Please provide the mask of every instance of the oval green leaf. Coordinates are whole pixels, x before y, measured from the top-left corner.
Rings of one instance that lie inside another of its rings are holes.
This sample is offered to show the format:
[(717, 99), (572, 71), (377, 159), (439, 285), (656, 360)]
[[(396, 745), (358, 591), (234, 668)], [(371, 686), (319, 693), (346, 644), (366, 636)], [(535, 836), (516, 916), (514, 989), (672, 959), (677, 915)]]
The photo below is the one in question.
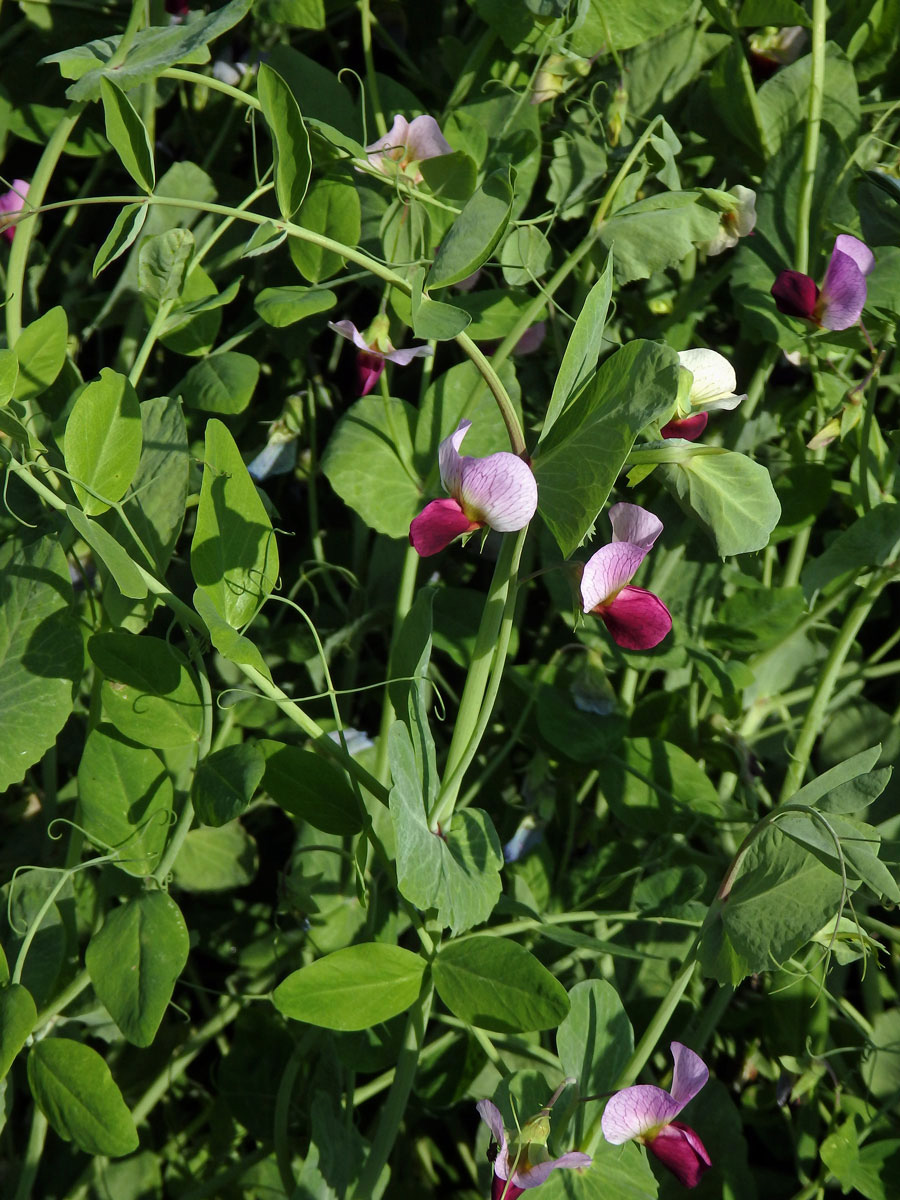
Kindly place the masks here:
[(557, 1027), (569, 1012), (569, 999), (564, 988), (532, 954), (516, 943), (505, 939), (481, 935), (450, 943), (443, 949), (433, 965), (434, 984), (439, 996), (453, 1014), (471, 1025), (499, 1032), (523, 1032)]
[(418, 997), (426, 964), (422, 958), (400, 947), (379, 943), (365, 943), (336, 951), (289, 975), (273, 992), (273, 1002), (282, 1015), (323, 1028), (346, 1031), (367, 1029), (406, 1010)]
[[(351, 248), (357, 246), (361, 233), (361, 208), (358, 190), (342, 179), (322, 178), (312, 184), (297, 217), (297, 223), (305, 229), (321, 234)], [(315, 284), (337, 273), (344, 266), (344, 258), (336, 251), (292, 236), (289, 245), (291, 257), (300, 274), (311, 283)]]
[(36, 1103), (58, 1135), (66, 1141), (72, 1141), (87, 1154), (114, 1157), (126, 1156), (138, 1147), (138, 1138), (133, 1119), (105, 1062), (97, 1052), (84, 1044), (65, 1038), (49, 1037), (35, 1044), (29, 1054), (27, 1066), (28, 1081)]
[(19, 369), (17, 357), (13, 351), (8, 349), (0, 349), (0, 405), (6, 405), (14, 393)]
[(511, 171), (507, 168), (496, 171), (489, 175), (468, 201), (444, 238), (427, 277), (426, 289), (445, 287), (461, 281), (471, 274), (487, 260), (499, 242), (508, 225), (513, 203), (513, 190), (510, 179)]
[(66, 359), (68, 328), (66, 314), (62, 307), (56, 306), (22, 330), (13, 348), (19, 364), (19, 372), (14, 396), (21, 402), (28, 401), (42, 394), (56, 379)]
[(88, 644), (89, 655), (104, 677), (101, 694), (104, 716), (127, 738), (153, 748), (169, 748), (191, 744), (199, 738), (203, 722), (202, 702), (196, 682), (184, 656), (166, 641), (145, 635), (115, 632), (93, 635)]
[(332, 308), (337, 302), (337, 294), (327, 289), (309, 288), (297, 285), (267, 288), (263, 289), (255, 298), (254, 305), (257, 315), (269, 325), (276, 328), (284, 328), (315, 314)]
[(273, 140), (275, 164), (275, 192), (281, 214), (287, 220), (291, 219), (302, 203), (309, 183), (311, 164), (308, 133), (295, 97), (283, 78), (266, 63), (261, 63), (258, 76), (258, 94), (261, 106)]
[(258, 743), (248, 742), (226, 747), (207, 756), (201, 763), (195, 775), (192, 790), (192, 800), (198, 819), (204, 824), (219, 827), (240, 816), (250, 804), (267, 767), (264, 754)]
[(142, 441), (140, 408), (136, 392), (127, 377), (109, 368), (102, 368), (99, 380), (87, 384), (76, 401), (66, 425), (64, 458), (79, 502), (87, 516), (94, 516), (104, 512), (123, 497), (136, 473), (141, 453)]
[(187, 407), (203, 411), (230, 415), (242, 412), (250, 403), (258, 381), (260, 368), (258, 362), (248, 355), (232, 351), (223, 351), (200, 361), (188, 371), (177, 390)]
[(91, 937), (85, 956), (85, 962), (95, 992), (127, 1040), (138, 1046), (149, 1046), (153, 1041), (189, 952), (189, 935), (180, 911), (174, 901), (162, 891), (152, 891), (128, 901), (108, 914), (101, 929)]
[(12, 1063), (24, 1045), (37, 1019), (37, 1012), (33, 998), (27, 989), (19, 983), (0, 988), (0, 1081), (6, 1076)]
[(323, 832), (343, 836), (351, 836), (363, 828), (356, 799), (343, 774), (316, 753), (275, 741), (266, 740), (260, 743), (265, 759), (264, 790), (285, 810)]
[(152, 192), (155, 182), (155, 172), (152, 147), (146, 127), (126, 95), (106, 77), (100, 77), (100, 90), (104, 111), (106, 136), (118, 154), (123, 165), (138, 185), (148, 192)]

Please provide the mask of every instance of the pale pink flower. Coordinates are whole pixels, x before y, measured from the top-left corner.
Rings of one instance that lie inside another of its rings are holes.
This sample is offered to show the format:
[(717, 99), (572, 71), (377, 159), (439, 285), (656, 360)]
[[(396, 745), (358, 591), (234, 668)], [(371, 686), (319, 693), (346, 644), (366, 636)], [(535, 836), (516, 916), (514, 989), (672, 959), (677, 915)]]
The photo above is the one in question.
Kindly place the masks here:
[(755, 228), (757, 216), (756, 211), (756, 191), (741, 185), (737, 185), (726, 193), (721, 193), (724, 203), (730, 198), (731, 202), (720, 217), (720, 228), (714, 237), (698, 247), (708, 256), (715, 256), (736, 245), (739, 239), (750, 235)]
[(490, 1100), (482, 1100), (476, 1106), (479, 1115), (489, 1128), (497, 1150), (493, 1161), (492, 1200), (516, 1200), (524, 1190), (542, 1185), (554, 1170), (561, 1168), (587, 1168), (593, 1160), (587, 1153), (571, 1151), (555, 1159), (550, 1159), (546, 1144), (549, 1133), (549, 1118), (546, 1110), (527, 1123), (519, 1135), (508, 1142), (500, 1111)]
[(432, 348), (425, 344), (421, 344), (399, 350), (394, 348), (388, 335), (388, 323), (386, 317), (376, 317), (365, 334), (361, 334), (353, 323), (348, 320), (327, 323), (332, 330), (355, 345), (359, 351), (357, 358), (357, 376), (360, 396), (366, 396), (376, 385), (384, 368), (385, 361), (390, 361), (402, 366), (408, 365), (415, 357), (428, 357), (433, 353)]
[(27, 181), (18, 178), (13, 180), (11, 190), (0, 195), (0, 231), (7, 240), (12, 242), (15, 231), (15, 222), (10, 219), (20, 212), (24, 207), (29, 185)]
[(395, 115), (391, 130), (365, 148), (370, 164), (382, 173), (389, 174), (396, 169), (407, 175), (416, 183), (421, 182), (422, 175), (415, 165), (425, 159), (453, 153), (453, 149), (443, 136), (435, 119), (427, 115), (418, 116), (409, 122), (402, 115)]
[(614, 641), (625, 649), (646, 650), (658, 645), (672, 628), (671, 615), (663, 602), (651, 592), (629, 585), (631, 580), (664, 527), (659, 519), (639, 506), (627, 503), (618, 503), (608, 511), (613, 533), (612, 541), (598, 550), (583, 567), (580, 586), (583, 611), (596, 613), (602, 619)]
[(451, 498), (434, 500), (411, 522), (409, 540), (422, 558), (441, 552), (458, 536), (486, 526), (500, 532), (512, 532), (524, 528), (535, 514), (537, 503), (537, 485), (530, 467), (519, 456), (503, 451), (481, 458), (460, 456), (459, 449), (472, 421), (461, 420), (456, 430), (439, 445), (439, 460), (441, 483)]
[(736, 394), (736, 376), (733, 366), (720, 353), (704, 348), (696, 348), (682, 351), (678, 354), (680, 366), (691, 373), (690, 389), (685, 403), (680, 405), (677, 416), (662, 427), (661, 434), (664, 439), (677, 438), (693, 441), (703, 432), (706, 426), (709, 412), (718, 409), (734, 409), (746, 398), (746, 394)]
[(652, 1085), (636, 1085), (617, 1092), (608, 1102), (601, 1120), (602, 1133), (609, 1144), (617, 1145), (633, 1139), (640, 1141), (673, 1172), (682, 1184), (688, 1187), (696, 1186), (705, 1170), (711, 1165), (711, 1160), (699, 1136), (689, 1127), (674, 1119), (707, 1082), (709, 1070), (697, 1054), (679, 1042), (674, 1041), (669, 1045), (675, 1063), (671, 1092)]

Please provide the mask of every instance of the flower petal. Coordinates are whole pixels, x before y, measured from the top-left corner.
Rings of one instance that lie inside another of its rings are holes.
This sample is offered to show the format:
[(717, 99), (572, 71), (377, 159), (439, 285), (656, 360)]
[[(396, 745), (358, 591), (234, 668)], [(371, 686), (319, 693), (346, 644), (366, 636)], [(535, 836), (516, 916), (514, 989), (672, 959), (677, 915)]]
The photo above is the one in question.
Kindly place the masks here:
[(702, 1175), (711, 1166), (711, 1160), (701, 1140), (695, 1132), (687, 1126), (677, 1122), (672, 1122), (660, 1130), (659, 1134), (647, 1143), (647, 1148), (670, 1170), (674, 1173), (682, 1185), (691, 1188), (698, 1184)]
[(709, 1079), (709, 1070), (699, 1055), (680, 1042), (674, 1041), (669, 1044), (674, 1063), (674, 1070), (671, 1094), (679, 1106), (678, 1111), (697, 1095)]
[(820, 296), (821, 323), (824, 328), (837, 331), (851, 327), (858, 321), (866, 301), (867, 292), (866, 275), (874, 264), (874, 258), (864, 243), (848, 235), (840, 235), (837, 239), (827, 269)]
[(659, 644), (672, 628), (671, 615), (663, 602), (652, 593), (641, 588), (626, 586), (609, 605), (600, 609), (599, 614), (616, 643), (623, 648), (637, 651), (650, 649)]
[(359, 349), (365, 351), (369, 351), (374, 354), (378, 354), (380, 352), (371, 349), (369, 345), (358, 330), (354, 323), (348, 320), (343, 320), (336, 322), (328, 322), (329, 328), (342, 337), (352, 342)]
[(583, 611), (590, 612), (611, 601), (630, 581), (646, 555), (647, 549), (629, 542), (613, 542), (600, 548), (586, 563), (583, 570), (580, 587)]
[(425, 159), (453, 153), (453, 149), (443, 136), (436, 120), (428, 115), (421, 115), (409, 123), (406, 137), (407, 155), (408, 160), (416, 162)]
[(618, 1092), (608, 1101), (601, 1120), (601, 1126), (604, 1138), (610, 1144), (617, 1145), (649, 1133), (671, 1121), (678, 1112), (678, 1107), (672, 1096), (661, 1088), (651, 1085), (635, 1085)]
[(655, 515), (637, 505), (621, 502), (610, 508), (608, 514), (612, 528), (612, 542), (627, 542), (649, 551), (663, 529), (663, 524)]
[(456, 496), (461, 482), (463, 459), (459, 453), (460, 446), (472, 422), (463, 418), (452, 434), (440, 443), (438, 452), (440, 476), (443, 487), (450, 494)]
[(488, 1127), (494, 1141), (499, 1146), (505, 1146), (506, 1142), (505, 1131), (502, 1116), (499, 1109), (489, 1099), (479, 1101), (476, 1105), (476, 1109), (481, 1119)]
[[(11, 190), (0, 195), (0, 218), (6, 215), (11, 216), (20, 212), (25, 207), (25, 197), (28, 191), (29, 185), (28, 181), (13, 178)], [(0, 220), (0, 228), (2, 228), (2, 235), (11, 243), (14, 237), (16, 226), (12, 222), (4, 228), (5, 222)]]
[(523, 1194), (524, 1188), (518, 1186), (504, 1175), (496, 1174), (496, 1163), (495, 1166), (495, 1173), (492, 1180), (491, 1200), (515, 1200)]
[(370, 160), (371, 165), (380, 170), (384, 170), (384, 159), (395, 161), (405, 158), (410, 126), (406, 119), (401, 115), (395, 115), (391, 129), (384, 136), (379, 138), (365, 148)]
[(771, 293), (775, 299), (778, 310), (784, 314), (815, 321), (816, 304), (819, 296), (819, 290), (814, 282), (808, 275), (795, 271), (786, 270), (779, 273), (771, 289)]
[(733, 217), (733, 224), (734, 230), (738, 237), (744, 237), (749, 235), (755, 227), (757, 218), (756, 209), (756, 191), (741, 185), (736, 185), (730, 190), (738, 202)]
[(384, 353), (383, 357), (388, 360), (403, 366), (408, 365), (415, 357), (428, 357), (432, 355), (433, 351), (431, 347), (426, 344), (419, 344), (408, 348), (392, 350)]
[(525, 1189), (538, 1186), (546, 1181), (551, 1172), (558, 1168), (585, 1168), (591, 1165), (592, 1159), (590, 1155), (577, 1151), (571, 1151), (555, 1159), (536, 1164), (525, 1171), (515, 1170), (512, 1176), (512, 1182), (516, 1185)]
[(693, 415), (682, 419), (674, 419), (662, 427), (660, 431), (663, 439), (670, 439), (677, 438), (689, 441), (694, 441), (702, 435), (708, 422), (708, 411), (700, 411)]
[[(690, 402), (692, 407), (705, 407), (713, 404), (724, 407), (732, 407), (740, 401), (735, 395), (736, 377), (733, 367), (724, 356), (710, 349), (698, 348), (679, 352), (678, 357), (681, 365), (692, 373), (693, 381), (690, 392)], [(735, 404), (722, 404), (721, 401), (733, 400)]]
[(462, 458), (458, 498), (467, 514), (474, 520), (502, 533), (516, 531), (525, 527), (533, 517), (537, 506), (537, 484), (531, 468), (518, 456), (507, 451), (502, 451), (483, 458)]
[(453, 498), (443, 498), (432, 501), (411, 522), (409, 536), (410, 543), (421, 557), (428, 557), (438, 553), (444, 549), (460, 535), (479, 528), (480, 522), (471, 520), (463, 511), (457, 500)]
[(377, 383), (384, 369), (384, 357), (370, 351), (360, 351), (357, 356), (356, 365), (358, 389), (358, 395), (363, 398), (370, 393)]

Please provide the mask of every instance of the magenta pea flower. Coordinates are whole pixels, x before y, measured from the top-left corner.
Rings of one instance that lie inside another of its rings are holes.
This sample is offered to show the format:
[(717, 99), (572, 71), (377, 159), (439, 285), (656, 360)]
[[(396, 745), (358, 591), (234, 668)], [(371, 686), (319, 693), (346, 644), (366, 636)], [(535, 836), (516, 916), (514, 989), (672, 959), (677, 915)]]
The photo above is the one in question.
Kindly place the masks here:
[(23, 209), (29, 186), (28, 182), (18, 178), (13, 180), (11, 189), (0, 196), (0, 230), (5, 238), (12, 242), (15, 231), (15, 222), (11, 219)]
[(329, 328), (354, 344), (359, 351), (357, 358), (357, 375), (360, 398), (368, 395), (378, 381), (384, 369), (385, 361), (390, 361), (402, 366), (408, 365), (415, 357), (428, 357), (433, 353), (432, 348), (425, 344), (421, 344), (403, 349), (395, 349), (388, 335), (388, 319), (383, 315), (375, 318), (365, 335), (360, 333), (355, 325), (348, 319), (329, 323)]
[(435, 499), (411, 522), (409, 537), (411, 544), (423, 558), (444, 550), (457, 536), (485, 527), (504, 533), (521, 530), (529, 523), (537, 508), (537, 485), (529, 464), (510, 452), (501, 451), (482, 458), (461, 456), (458, 449), (472, 423), (464, 418), (450, 436), (442, 441), (439, 448), (439, 464), (441, 481), (450, 498)]
[(779, 311), (785, 314), (806, 319), (821, 328), (837, 331), (847, 329), (859, 321), (867, 296), (866, 277), (875, 265), (874, 256), (865, 243), (851, 235), (841, 234), (836, 239), (822, 285), (820, 290), (811, 277), (800, 272), (789, 270), (781, 271), (771, 289)]
[(453, 149), (443, 136), (435, 119), (427, 115), (418, 116), (410, 122), (400, 115), (396, 115), (390, 131), (365, 148), (370, 164), (385, 175), (397, 169), (416, 183), (421, 182), (423, 177), (416, 164), (425, 159), (453, 153)]
[(693, 1129), (674, 1119), (707, 1082), (710, 1072), (699, 1056), (681, 1043), (674, 1041), (669, 1045), (674, 1061), (674, 1074), (670, 1093), (653, 1085), (635, 1085), (619, 1091), (608, 1101), (601, 1120), (602, 1133), (607, 1142), (616, 1146), (634, 1138), (641, 1142), (672, 1171), (685, 1187), (694, 1187), (712, 1162), (700, 1138)]
[(602, 619), (614, 641), (624, 649), (647, 650), (660, 643), (672, 627), (671, 615), (663, 602), (650, 591), (630, 585), (630, 581), (663, 529), (660, 519), (639, 506), (627, 503), (618, 503), (608, 511), (613, 533), (612, 541), (594, 554), (583, 567), (580, 586), (583, 611), (596, 613)]
[(549, 1105), (524, 1125), (517, 1135), (508, 1141), (501, 1114), (497, 1107), (489, 1100), (482, 1100), (476, 1106), (479, 1115), (490, 1130), (496, 1152), (493, 1158), (493, 1171), (491, 1200), (516, 1200), (524, 1190), (542, 1185), (554, 1170), (561, 1168), (587, 1168), (593, 1160), (587, 1153), (572, 1151), (552, 1160), (546, 1146), (550, 1130)]

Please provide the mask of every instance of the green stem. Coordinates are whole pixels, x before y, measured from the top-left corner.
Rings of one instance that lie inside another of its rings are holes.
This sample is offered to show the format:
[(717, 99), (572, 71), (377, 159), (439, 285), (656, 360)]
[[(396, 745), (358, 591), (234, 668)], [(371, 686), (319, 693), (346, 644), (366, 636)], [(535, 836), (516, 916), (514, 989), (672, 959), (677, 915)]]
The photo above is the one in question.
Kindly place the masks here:
[(42, 1112), (35, 1103), (33, 1108), (31, 1129), (20, 1176), (13, 1200), (30, 1200), (33, 1194), (32, 1188), (39, 1168), (49, 1123)]
[(211, 75), (207, 76), (198, 72), (175, 67), (171, 67), (161, 72), (159, 77), (173, 79), (199, 86), (204, 86), (229, 96), (256, 110), (261, 112), (261, 104), (257, 98), (242, 90), (217, 79)]
[(273, 1125), (273, 1138), (278, 1168), (286, 1196), (292, 1196), (297, 1186), (292, 1167), (292, 1149), (289, 1139), (289, 1126), (290, 1104), (295, 1082), (308, 1049), (308, 1038), (304, 1038), (295, 1048), (283, 1072), (276, 1096)]
[(518, 568), (528, 526), (513, 536), (506, 536), (501, 546), (484, 609), (458, 710), (444, 771), (444, 782), (429, 820), (432, 828), (449, 821), (466, 771), (474, 758), (487, 725), (500, 684), (513, 622)]
[[(419, 556), (412, 546), (407, 546), (394, 611), (390, 650), (388, 658), (388, 681), (393, 677), (393, 664), (401, 627), (413, 603), (419, 560)], [(378, 737), (374, 773), (382, 783), (387, 784), (389, 779), (388, 758), (388, 731), (395, 718), (395, 713), (390, 695), (389, 683), (385, 686)]]
[(87, 968), (83, 968), (67, 986), (43, 1009), (38, 1014), (34, 1027), (35, 1031), (40, 1029), (53, 1017), (65, 1008), (92, 983)]
[(832, 646), (820, 675), (783, 783), (778, 803), (787, 801), (801, 786), (815, 740), (818, 736), (843, 664), (883, 587), (887, 581), (883, 573), (879, 572), (862, 591), (853, 605)]
[(374, 63), (372, 48), (372, 21), (370, 7), (370, 0), (360, 0), (361, 29), (363, 50), (366, 72), (366, 79), (370, 94), (370, 101), (374, 116), (376, 127), (379, 137), (385, 136), (388, 131), (381, 100)]
[(48, 894), (36, 915), (30, 923), (28, 929), (20, 947), (11, 981), (14, 985), (20, 983), (28, 951), (34, 938), (40, 929), (42, 923), (59, 893), (71, 877), (72, 871), (61, 871), (59, 879)]
[(168, 319), (170, 311), (176, 301), (172, 299), (161, 302), (152, 321), (143, 343), (139, 349), (129, 373), (129, 383), (136, 388), (154, 346)]
[(801, 184), (798, 202), (795, 238), (795, 269), (805, 274), (809, 269), (810, 219), (815, 179), (824, 90), (825, 56), (825, 31), (827, 15), (827, 0), (813, 0), (811, 48), (812, 61), (807, 122), (803, 151)]
[(524, 457), (526, 449), (523, 431), (511, 400), (497, 372), (499, 352), (492, 363), (464, 332), (456, 336), (456, 341), (480, 372), (496, 401), (509, 436), (512, 452)]
[(389, 1158), (406, 1111), (424, 1040), (433, 999), (433, 987), (429, 972), (420, 995), (408, 1016), (403, 1046), (399, 1055), (394, 1079), (389, 1093), (383, 1105), (369, 1154), (353, 1194), (354, 1200), (368, 1200), (376, 1194), (378, 1182)]

